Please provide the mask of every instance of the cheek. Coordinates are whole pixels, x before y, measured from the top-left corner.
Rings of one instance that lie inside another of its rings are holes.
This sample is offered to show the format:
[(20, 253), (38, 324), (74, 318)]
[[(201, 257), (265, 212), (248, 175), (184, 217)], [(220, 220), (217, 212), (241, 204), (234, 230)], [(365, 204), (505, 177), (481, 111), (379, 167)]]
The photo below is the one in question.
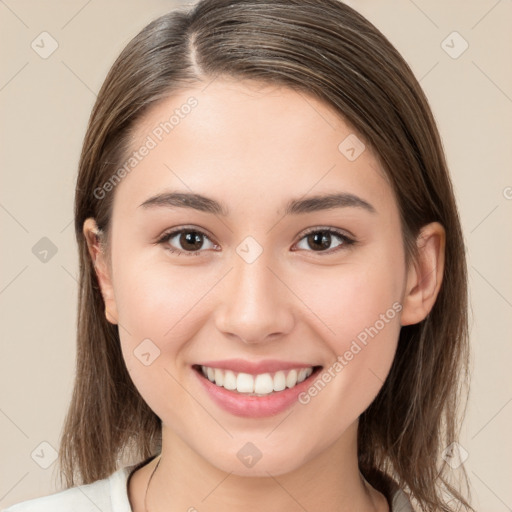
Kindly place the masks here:
[(401, 293), (403, 282), (403, 273), (399, 263), (384, 260), (379, 263), (340, 267), (308, 281), (308, 286), (299, 291), (305, 297), (305, 302), (316, 317), (315, 324), (331, 355), (331, 364), (326, 367), (320, 377), (321, 382), (307, 391), (301, 403), (307, 404), (311, 400), (325, 403), (321, 410), (339, 409), (339, 422), (347, 421), (347, 414), (353, 419), (357, 418), (371, 403), (384, 383), (393, 362), (400, 330)]
[(393, 269), (393, 264), (370, 265), (357, 263), (345, 266), (334, 267), (331, 269), (306, 273), (300, 278), (295, 279), (297, 293), (306, 305), (312, 315), (310, 323), (317, 325), (322, 338), (329, 341), (329, 346), (337, 355), (348, 349), (351, 341), (363, 333), (359, 338), (363, 339), (365, 331), (376, 324), (379, 331), (388, 330), (387, 326), (391, 324), (399, 325), (399, 315), (397, 311), (402, 296), (403, 274), (399, 269)]
[(179, 347), (173, 340), (185, 336), (197, 323), (197, 315), (207, 301), (203, 301), (199, 308), (199, 302), (215, 284), (215, 277), (199, 272), (192, 266), (174, 267), (164, 261), (130, 261), (126, 259), (119, 263), (115, 286), (115, 295), (120, 325), (124, 325), (131, 336), (133, 344), (139, 342), (144, 338), (150, 338), (163, 347), (163, 342), (170, 346)]
[(173, 378), (175, 365), (187, 344), (194, 336), (201, 323), (200, 315), (204, 315), (205, 300), (199, 307), (198, 300), (212, 287), (208, 279), (201, 278), (198, 273), (184, 267), (172, 270), (167, 265), (154, 262), (150, 264), (124, 259), (118, 263), (115, 279), (115, 293), (119, 324), (119, 333), (124, 360), (133, 382), (149, 406), (156, 412), (160, 409), (159, 404), (164, 396), (166, 402), (182, 394)]

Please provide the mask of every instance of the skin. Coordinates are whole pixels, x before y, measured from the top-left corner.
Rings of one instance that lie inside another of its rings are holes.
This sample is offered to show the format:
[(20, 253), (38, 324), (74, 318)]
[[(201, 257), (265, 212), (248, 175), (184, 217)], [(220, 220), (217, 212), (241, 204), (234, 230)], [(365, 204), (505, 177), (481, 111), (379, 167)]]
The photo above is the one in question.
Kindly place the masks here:
[[(206, 88), (202, 85), (177, 93), (153, 107), (139, 123), (133, 141), (134, 150), (172, 111), (194, 96), (199, 104), (116, 187), (107, 250), (103, 252), (94, 235), (95, 221), (89, 218), (83, 226), (103, 294), (108, 321), (118, 324), (124, 359), (135, 386), (163, 423), (161, 461), (148, 493), (148, 510), (171, 512), (195, 507), (201, 511), (235, 510), (264, 511), (389, 511), (385, 497), (362, 479), (357, 464), (357, 428), (359, 416), (375, 398), (391, 367), (401, 326), (420, 322), (433, 306), (441, 284), (444, 261), (445, 230), (438, 222), (426, 225), (418, 238), (419, 258), (407, 269), (396, 200), (379, 162), (368, 147), (355, 161), (349, 161), (337, 147), (353, 131), (329, 106), (286, 88), (218, 78)], [(235, 417), (212, 402), (190, 367), (200, 361), (236, 358), (254, 361), (268, 358), (297, 361), (328, 367), (348, 350), (352, 341), (398, 301), (403, 308), (306, 406), (298, 403), (291, 409), (271, 417), (255, 419)], [(170, 190), (199, 193), (223, 202), (230, 211), (227, 217), (185, 208), (141, 208), (140, 204), (155, 194)], [(290, 200), (334, 191), (354, 194), (373, 205), (375, 213), (351, 206), (283, 217), (284, 206)], [(170, 253), (168, 246), (184, 251), (179, 235), (166, 243), (154, 243), (165, 232), (182, 226), (205, 232), (211, 239), (204, 238), (193, 255)], [(134, 512), (144, 512), (144, 495), (157, 459), (135, 472), (129, 483), (129, 496)], [(315, 250), (304, 233), (307, 228), (336, 228), (357, 239), (357, 244), (343, 246), (334, 234), (327, 249)], [(136, 358), (133, 351), (147, 337), (160, 348), (160, 356), (147, 367)], [(250, 265), (236, 253), (236, 247), (249, 235), (264, 249), (260, 256)], [(246, 441), (256, 445), (263, 457), (249, 469), (236, 456)]]

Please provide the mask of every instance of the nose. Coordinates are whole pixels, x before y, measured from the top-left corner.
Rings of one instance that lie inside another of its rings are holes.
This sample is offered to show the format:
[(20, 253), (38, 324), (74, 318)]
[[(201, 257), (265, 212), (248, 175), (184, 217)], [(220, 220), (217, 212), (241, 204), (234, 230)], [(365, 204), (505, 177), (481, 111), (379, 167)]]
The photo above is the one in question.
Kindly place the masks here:
[(277, 272), (269, 267), (267, 259), (262, 255), (255, 262), (249, 263), (235, 255), (234, 260), (234, 269), (230, 272), (221, 292), (220, 302), (215, 317), (216, 326), (219, 331), (230, 337), (236, 337), (248, 344), (267, 342), (273, 340), (290, 332), (294, 326), (293, 306), (292, 302), (293, 296)]

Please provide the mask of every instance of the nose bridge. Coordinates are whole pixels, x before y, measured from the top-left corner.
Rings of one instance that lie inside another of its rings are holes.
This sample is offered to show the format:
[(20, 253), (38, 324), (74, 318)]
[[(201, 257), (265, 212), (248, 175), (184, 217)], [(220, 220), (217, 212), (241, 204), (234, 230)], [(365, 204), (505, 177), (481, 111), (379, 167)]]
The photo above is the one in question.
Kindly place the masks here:
[(272, 335), (284, 334), (292, 328), (293, 320), (290, 298), (286, 296), (285, 287), (269, 268), (271, 262), (264, 252), (254, 260), (244, 258), (243, 254), (234, 255), (234, 268), (230, 275), (229, 282), (223, 290), (217, 318), (217, 328), (226, 334), (235, 335), (247, 343), (263, 342)]

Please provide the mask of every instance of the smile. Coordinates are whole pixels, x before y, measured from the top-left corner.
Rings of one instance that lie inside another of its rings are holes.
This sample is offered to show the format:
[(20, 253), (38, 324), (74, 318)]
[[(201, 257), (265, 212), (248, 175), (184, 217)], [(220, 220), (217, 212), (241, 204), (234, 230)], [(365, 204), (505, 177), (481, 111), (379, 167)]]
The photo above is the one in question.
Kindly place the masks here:
[(311, 376), (317, 367), (299, 368), (269, 373), (252, 374), (210, 367), (201, 365), (196, 369), (200, 370), (204, 377), (214, 384), (227, 390), (252, 396), (263, 396), (293, 388), (306, 379)]
[(228, 360), (202, 361), (191, 366), (192, 371), (206, 396), (216, 405), (232, 415), (254, 419), (268, 417), (282, 413), (297, 403), (299, 394), (305, 391), (317, 377), (323, 366), (313, 365), (297, 361), (271, 360), (250, 361), (246, 359), (226, 359)]

